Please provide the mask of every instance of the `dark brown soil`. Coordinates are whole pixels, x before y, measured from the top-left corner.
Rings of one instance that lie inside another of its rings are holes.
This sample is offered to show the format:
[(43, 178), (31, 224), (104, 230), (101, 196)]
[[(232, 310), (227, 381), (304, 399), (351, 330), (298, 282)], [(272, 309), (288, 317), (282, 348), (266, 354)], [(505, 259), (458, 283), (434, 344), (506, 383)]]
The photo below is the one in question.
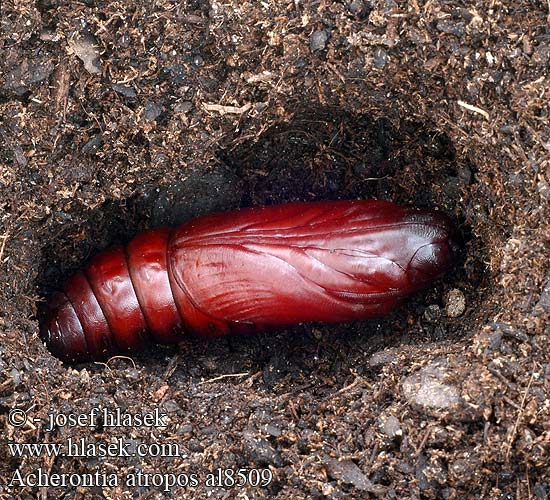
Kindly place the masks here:
[[(549, 5), (542, 1), (442, 2), (386, 0), (201, 2), (203, 1), (5, 1), (0, 4), (0, 425), (0, 498), (233, 498), (546, 499), (550, 490), (550, 244)], [(106, 363), (67, 367), (51, 356), (38, 337), (37, 304), (94, 253), (155, 225), (176, 224), (200, 214), (232, 208), (295, 201), (372, 197), (445, 210), (457, 221), (464, 236), (464, 254), (455, 271), (431, 289), (414, 296), (404, 308), (379, 321), (337, 325), (301, 325), (282, 332), (205, 342), (194, 340)], [(38, 456), (17, 456), (9, 443), (67, 443), (68, 438), (103, 444), (119, 438), (130, 444), (178, 443), (179, 457), (71, 457), (39, 451)], [(87, 414), (94, 406), (136, 414), (160, 410), (168, 415), (165, 427), (58, 427), (47, 431), (48, 414)], [(267, 487), (207, 487), (205, 477), (219, 468), (237, 471), (242, 468), (270, 469), (273, 479)], [(40, 468), (45, 475), (103, 473), (118, 477), (118, 486), (36, 487), (31, 480)], [(197, 474), (198, 486), (125, 486), (125, 477), (139, 472), (166, 476)], [(18, 428), (9, 416), (14, 409), (25, 410), (28, 421)]]

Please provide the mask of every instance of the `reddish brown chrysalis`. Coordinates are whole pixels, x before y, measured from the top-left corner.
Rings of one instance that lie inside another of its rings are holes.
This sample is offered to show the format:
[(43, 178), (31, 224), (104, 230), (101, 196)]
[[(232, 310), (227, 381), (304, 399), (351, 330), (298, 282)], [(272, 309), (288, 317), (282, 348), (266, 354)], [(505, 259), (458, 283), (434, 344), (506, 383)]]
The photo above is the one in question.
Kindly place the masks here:
[(54, 293), (48, 301), (41, 325), (41, 336), (54, 354), (68, 362), (104, 359), (112, 355), (142, 348), (150, 342), (173, 343), (190, 333), (208, 337), (259, 330), (307, 321), (339, 322), (383, 315), (397, 306), (405, 295), (427, 286), (446, 272), (456, 259), (457, 232), (447, 216), (437, 211), (403, 207), (387, 201), (367, 200), (300, 203), (241, 210), (198, 218), (173, 229), (159, 228), (140, 234), (125, 247), (118, 246), (99, 254), (81, 271), (69, 278), (62, 291)]

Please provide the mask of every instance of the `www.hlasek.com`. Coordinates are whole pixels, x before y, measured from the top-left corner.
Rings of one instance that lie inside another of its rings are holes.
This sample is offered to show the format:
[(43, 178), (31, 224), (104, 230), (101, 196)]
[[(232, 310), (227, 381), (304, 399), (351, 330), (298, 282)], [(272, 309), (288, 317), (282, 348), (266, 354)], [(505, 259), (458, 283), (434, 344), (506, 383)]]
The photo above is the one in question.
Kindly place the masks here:
[[(199, 474), (195, 472), (164, 473), (147, 473), (137, 470), (120, 477), (115, 473), (98, 470), (87, 473), (57, 473), (40, 467), (32, 471), (23, 473), (17, 468), (9, 481), (9, 487), (116, 487), (123, 484), (127, 487), (149, 487), (162, 488), (166, 493), (176, 486), (193, 488), (203, 484), (207, 487), (219, 487), (226, 488), (250, 486), (255, 487), (266, 487), (273, 481), (273, 475), (270, 469), (242, 468), (238, 469), (226, 468), (218, 468), (205, 474)], [(112, 436), (107, 442), (92, 437), (68, 438), (62, 442), (51, 443), (27, 443), (7, 442), (8, 452), (14, 458), (35, 457), (107, 458), (143, 457), (164, 458), (170, 459), (187, 457), (187, 451), (177, 442), (162, 442), (144, 443), (118, 436)], [(89, 413), (75, 414), (49, 413), (45, 429), (47, 433), (61, 427), (95, 427), (100, 423), (103, 428), (141, 427), (166, 428), (166, 415), (161, 413), (157, 407), (153, 412), (142, 414), (123, 413), (119, 408), (113, 411), (108, 409), (92, 408)], [(25, 426), (29, 420), (24, 410), (14, 409), (8, 414), (8, 422), (15, 428)], [(41, 419), (32, 419), (37, 423)]]

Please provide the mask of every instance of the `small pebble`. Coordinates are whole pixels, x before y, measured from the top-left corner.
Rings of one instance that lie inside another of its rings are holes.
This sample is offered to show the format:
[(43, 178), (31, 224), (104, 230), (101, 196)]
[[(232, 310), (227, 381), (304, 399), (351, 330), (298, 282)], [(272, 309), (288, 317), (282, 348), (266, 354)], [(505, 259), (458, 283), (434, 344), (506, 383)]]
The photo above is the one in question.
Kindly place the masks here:
[(295, 63), (295, 67), (298, 69), (300, 69), (306, 67), (308, 63), (307, 62), (304, 58), (298, 58)]
[(21, 382), (21, 373), (15, 368), (14, 368), (10, 371), (10, 375), (13, 381), (14, 386), (17, 387)]
[(391, 415), (386, 419), (383, 425), (383, 432), (389, 437), (393, 439), (397, 437), (402, 436), (402, 432), (399, 420), (395, 416)]
[(406, 378), (402, 384), (402, 394), (409, 403), (428, 408), (448, 409), (456, 407), (460, 404), (460, 397), (457, 387), (444, 383), (445, 372), (440, 363), (434, 361)]
[(126, 97), (131, 98), (135, 97), (136, 93), (133, 87), (114, 83), (111, 86), (116, 92)]
[(191, 424), (183, 424), (179, 429), (179, 433), (182, 434), (189, 434), (193, 432), (193, 428)]
[(461, 316), (464, 312), (466, 308), (466, 300), (464, 295), (461, 290), (457, 289), (451, 289), (446, 295), (444, 299), (445, 307), (445, 311), (447, 316), (453, 318)]
[(546, 282), (541, 292), (539, 302), (538, 300), (537, 306), (541, 308), (544, 312), (550, 312), (550, 277)]
[(328, 34), (326, 30), (319, 30), (311, 34), (310, 41), (310, 47), (312, 51), (322, 50), (326, 48), (326, 43), (328, 40)]
[(408, 475), (412, 474), (415, 470), (413, 466), (403, 461), (404, 462), (399, 462), (396, 467), (396, 471), (397, 470), (402, 473)]
[(28, 161), (23, 151), (19, 145), (15, 145), (13, 149), (14, 156), (17, 162), (20, 166), (25, 167), (28, 163)]
[(368, 359), (367, 363), (370, 368), (375, 368), (391, 363), (397, 359), (395, 354), (390, 351), (384, 350), (386, 351), (379, 351), (375, 353)]
[(377, 47), (374, 52), (374, 64), (375, 68), (379, 69), (383, 69), (386, 65), (389, 57), (387, 53), (383, 48), (379, 47)]
[(366, 491), (373, 490), (373, 484), (368, 478), (354, 462), (350, 460), (339, 460), (331, 457), (327, 457), (323, 460), (323, 464), (329, 476), (335, 480), (339, 480), (345, 483), (351, 484), (359, 490)]
[(462, 37), (465, 32), (465, 27), (463, 22), (458, 22), (451, 19), (440, 19), (437, 23), (436, 27), (440, 31), (447, 34), (452, 34), (458, 37)]
[(163, 403), (163, 409), (168, 413), (176, 413), (181, 410), (180, 406), (176, 401), (172, 400), (168, 400)]
[(192, 108), (192, 102), (190, 101), (183, 101), (183, 102), (176, 103), (174, 107), (174, 111), (178, 113), (188, 113)]
[(163, 110), (162, 104), (156, 102), (148, 101), (145, 105), (142, 117), (143, 120), (149, 122), (156, 120), (159, 117)]
[(282, 431), (281, 430), (278, 426), (271, 424), (266, 424), (263, 430), (268, 434), (271, 436), (275, 437), (279, 437), (280, 436)]
[(504, 125), (499, 128), (499, 132), (500, 132), (507, 135), (513, 135), (514, 133), (514, 127), (511, 125)]

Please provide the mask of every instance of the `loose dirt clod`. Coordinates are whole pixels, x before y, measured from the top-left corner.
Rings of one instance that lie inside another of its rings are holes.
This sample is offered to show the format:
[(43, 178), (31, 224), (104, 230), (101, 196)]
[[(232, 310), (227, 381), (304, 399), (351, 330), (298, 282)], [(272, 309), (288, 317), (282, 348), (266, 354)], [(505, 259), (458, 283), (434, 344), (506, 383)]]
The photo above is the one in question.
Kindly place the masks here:
[(448, 317), (455, 318), (461, 316), (464, 312), (466, 308), (466, 300), (464, 294), (458, 289), (452, 289), (446, 294), (444, 298), (445, 306), (445, 311)]
[(406, 378), (402, 384), (403, 394), (409, 403), (428, 408), (446, 409), (450, 409), (459, 405), (460, 401), (458, 388), (452, 385), (444, 383), (446, 375), (445, 371), (440, 362), (433, 362), (420, 370), (420, 371)]

